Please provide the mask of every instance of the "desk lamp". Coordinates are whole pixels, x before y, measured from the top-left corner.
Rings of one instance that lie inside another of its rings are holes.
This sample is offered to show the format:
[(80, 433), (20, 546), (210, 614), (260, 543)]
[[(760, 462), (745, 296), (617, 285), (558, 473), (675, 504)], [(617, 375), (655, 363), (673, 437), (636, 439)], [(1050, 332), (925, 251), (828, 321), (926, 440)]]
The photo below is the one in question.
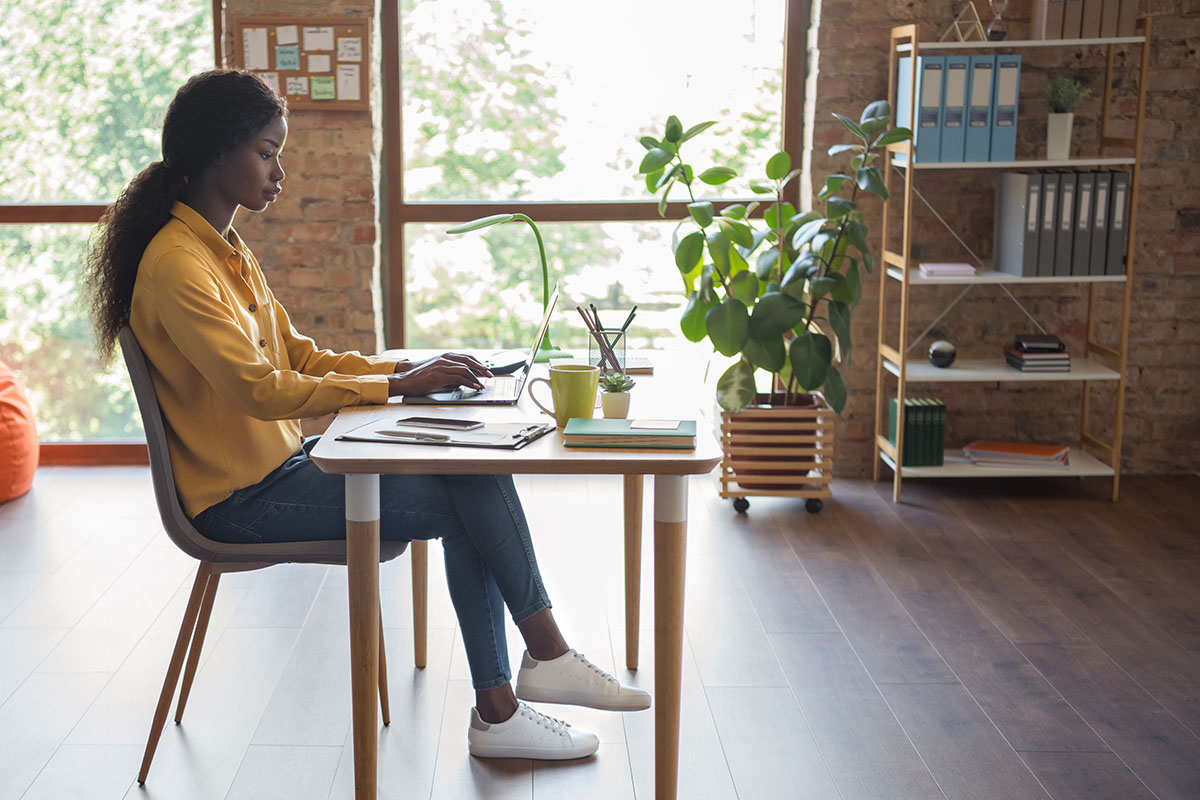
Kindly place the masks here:
[[(480, 218), (448, 229), (447, 233), (458, 234), (515, 221), (523, 221), (531, 227), (537, 241), (543, 278), (543, 312), (546, 308), (549, 300), (548, 265), (543, 240), (537, 226), (531, 218), (523, 214), (515, 213), (505, 213)], [(536, 357), (537, 362), (548, 362), (554, 352), (561, 352), (561, 348), (552, 345), (548, 327)]]

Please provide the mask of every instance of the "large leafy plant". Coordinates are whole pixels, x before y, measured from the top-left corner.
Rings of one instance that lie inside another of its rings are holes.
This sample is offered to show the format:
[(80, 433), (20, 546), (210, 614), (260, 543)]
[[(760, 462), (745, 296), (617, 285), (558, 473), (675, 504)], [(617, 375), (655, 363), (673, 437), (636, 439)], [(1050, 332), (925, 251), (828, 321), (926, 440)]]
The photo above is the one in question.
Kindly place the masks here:
[[(711, 166), (698, 173), (682, 157), (681, 146), (715, 124), (707, 121), (685, 130), (677, 116), (669, 116), (661, 140), (647, 135), (639, 140), (647, 151), (638, 169), (648, 190), (659, 197), (659, 215), (665, 215), (669, 194), (680, 185), (687, 191), (689, 216), (680, 221), (673, 237), (674, 262), (682, 277), (687, 303), (680, 322), (683, 334), (695, 343), (707, 337), (718, 353), (739, 359), (718, 379), (717, 401), (727, 411), (739, 411), (754, 401), (756, 370), (767, 370), (784, 388), (786, 403), (793, 402), (797, 393), (821, 390), (828, 404), (840, 413), (846, 402), (846, 386), (835, 362), (845, 362), (851, 353), (851, 309), (861, 296), (861, 269), (871, 272), (875, 264), (858, 198), (861, 191), (886, 201), (888, 195), (877, 161), (887, 145), (912, 138), (908, 128), (889, 128), (890, 108), (885, 101), (868, 104), (858, 121), (835, 114), (855, 141), (830, 147), (830, 155), (849, 154), (849, 171), (828, 176), (817, 196), (823, 209), (800, 213), (784, 196), (789, 183), (799, 175), (786, 152), (777, 152), (765, 163), (765, 179), (750, 180), (751, 191), (770, 198), (764, 203), (731, 203), (718, 210), (711, 201), (695, 199), (694, 181), (716, 186), (732, 180), (738, 173), (726, 166)], [(761, 226), (754, 216), (761, 210)]]

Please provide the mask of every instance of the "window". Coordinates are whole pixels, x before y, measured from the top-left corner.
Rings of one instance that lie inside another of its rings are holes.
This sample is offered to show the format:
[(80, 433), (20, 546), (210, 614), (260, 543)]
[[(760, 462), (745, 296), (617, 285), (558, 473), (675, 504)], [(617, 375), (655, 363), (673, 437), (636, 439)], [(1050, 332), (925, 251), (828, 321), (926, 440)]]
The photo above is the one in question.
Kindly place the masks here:
[[(717, 188), (696, 185), (697, 196), (749, 197), (748, 181), (787, 138), (796, 164), (805, 37), (784, 35), (809, 4), (793, 0), (750, 0), (732, 5), (705, 0), (614, 0), (587, 14), (556, 0), (401, 0), (394, 30), (384, 9), (384, 36), (397, 35), (398, 90), (387, 84), (389, 46), (385, 40), (384, 161), (400, 160), (401, 180), (384, 185), (389, 296), (388, 343), (393, 346), (519, 344), (540, 315), (541, 283), (536, 247), (527, 226), (510, 225), (455, 237), (444, 233), (449, 225), (493, 213), (521, 211), (537, 221), (545, 239), (553, 280), (560, 279), (565, 309), (587, 300), (616, 314), (638, 304), (638, 337), (630, 345), (659, 346), (679, 337), (678, 314), (684, 304), (668, 250), (673, 222), (686, 214), (679, 191), (664, 223), (636, 171), (644, 151), (637, 138), (660, 133), (668, 115), (676, 114), (686, 126), (713, 119), (718, 125), (693, 142), (687, 158), (698, 166), (711, 164), (713, 149), (741, 174), (738, 180)], [(567, 346), (583, 347), (582, 328), (561, 314), (563, 330), (551, 338)], [(785, 105), (784, 83), (791, 69), (796, 90)]]
[(123, 365), (116, 362), (104, 371), (96, 363), (91, 323), (77, 301), (83, 254), (89, 233), (105, 207), (140, 169), (160, 156), (158, 139), (165, 110), (176, 88), (191, 74), (212, 67), (212, 8), (205, 0), (159, 0), (151, 5), (139, 0), (24, 0), (9, 4), (0, 24), (0, 63), (4, 64), (0, 135), (0, 354), (21, 376), (36, 410), (41, 440), (49, 442), (141, 439), (141, 424)]

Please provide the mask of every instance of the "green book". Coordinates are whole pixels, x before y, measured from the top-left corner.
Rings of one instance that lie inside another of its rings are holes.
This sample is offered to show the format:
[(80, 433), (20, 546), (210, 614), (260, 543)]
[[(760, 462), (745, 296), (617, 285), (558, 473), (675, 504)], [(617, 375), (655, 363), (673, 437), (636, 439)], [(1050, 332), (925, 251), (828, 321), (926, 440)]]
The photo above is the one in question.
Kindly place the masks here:
[(946, 424), (948, 411), (946, 403), (938, 399), (938, 419), (936, 441), (936, 466), (944, 466), (945, 440)]
[(904, 455), (904, 466), (918, 466), (919, 459), (920, 444), (917, 437), (918, 422), (917, 415), (918, 401), (914, 398), (905, 398)]
[(916, 454), (915, 466), (926, 466), (930, 465), (931, 435), (931, 401), (927, 398), (917, 398), (916, 432), (915, 438), (919, 443)]
[(570, 418), (563, 432), (564, 445), (570, 447), (664, 448), (675, 449), (695, 449), (696, 420), (604, 419)]

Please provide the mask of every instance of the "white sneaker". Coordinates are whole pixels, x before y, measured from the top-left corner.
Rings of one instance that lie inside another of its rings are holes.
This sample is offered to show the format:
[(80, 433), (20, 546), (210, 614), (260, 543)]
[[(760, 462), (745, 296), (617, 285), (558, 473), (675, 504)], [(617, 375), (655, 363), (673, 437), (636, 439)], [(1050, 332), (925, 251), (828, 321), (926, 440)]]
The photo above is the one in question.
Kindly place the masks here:
[(534, 660), (526, 650), (517, 678), (516, 697), (526, 701), (578, 705), (604, 710), (629, 711), (647, 709), (651, 704), (650, 694), (643, 690), (623, 685), (614, 677), (592, 663), (581, 654), (572, 649), (556, 659), (545, 661)]
[(569, 724), (536, 711), (524, 703), (520, 703), (513, 716), (501, 723), (486, 723), (479, 716), (476, 709), (472, 708), (468, 738), (470, 755), (483, 758), (516, 758), (540, 760), (566, 760), (587, 757), (596, 752), (599, 746), (599, 739), (594, 733), (573, 729)]

